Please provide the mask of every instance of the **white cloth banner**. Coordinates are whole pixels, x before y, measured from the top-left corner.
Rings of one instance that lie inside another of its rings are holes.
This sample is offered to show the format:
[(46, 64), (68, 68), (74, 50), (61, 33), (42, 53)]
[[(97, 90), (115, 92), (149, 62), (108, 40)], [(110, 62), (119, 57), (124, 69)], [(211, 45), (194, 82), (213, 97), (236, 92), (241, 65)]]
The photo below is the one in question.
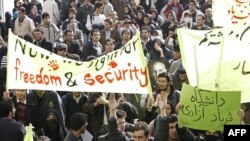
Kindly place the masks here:
[(58, 55), (51, 53), (31, 43), (25, 41), (9, 32), (8, 50), (7, 81), (7, 89), (32, 89), (47, 90), (70, 91), (99, 92), (135, 93), (145, 94), (152, 93), (148, 72), (141, 44), (140, 35), (138, 32), (125, 46), (118, 50), (88, 62), (79, 62), (58, 56)]

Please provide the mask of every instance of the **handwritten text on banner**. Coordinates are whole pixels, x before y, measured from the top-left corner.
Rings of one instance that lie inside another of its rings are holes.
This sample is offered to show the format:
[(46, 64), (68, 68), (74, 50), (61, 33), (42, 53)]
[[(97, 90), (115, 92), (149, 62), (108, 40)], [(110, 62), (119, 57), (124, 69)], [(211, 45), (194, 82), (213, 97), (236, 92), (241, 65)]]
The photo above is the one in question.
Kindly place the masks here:
[(204, 90), (197, 89), (185, 84), (186, 85), (183, 85), (180, 103), (182, 104), (182, 107), (179, 113), (179, 118), (178, 118), (180, 126), (183, 126), (195, 129), (208, 130), (218, 130), (222, 131), (223, 129), (223, 125), (228, 124), (239, 124), (240, 122), (240, 118), (238, 114), (238, 112), (240, 108), (240, 96), (241, 98), (240, 92), (215, 92)]
[(8, 46), (8, 64), (7, 85), (8, 89), (33, 89), (50, 90), (73, 91), (98, 92), (136, 93), (146, 94), (151, 93), (151, 90), (148, 72), (141, 45), (140, 36), (138, 32), (125, 46), (118, 50), (88, 62), (79, 62), (58, 56), (32, 44), (23, 40), (11, 33), (10, 32)]

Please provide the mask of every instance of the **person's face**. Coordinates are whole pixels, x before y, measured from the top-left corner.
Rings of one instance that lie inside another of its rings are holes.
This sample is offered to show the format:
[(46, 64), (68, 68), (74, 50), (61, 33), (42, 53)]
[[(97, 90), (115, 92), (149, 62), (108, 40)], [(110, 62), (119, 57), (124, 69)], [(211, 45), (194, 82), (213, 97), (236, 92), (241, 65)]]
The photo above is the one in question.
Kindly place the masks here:
[(144, 24), (147, 24), (145, 25), (149, 24), (150, 20), (148, 17), (144, 17)]
[(156, 14), (157, 13), (153, 12), (151, 14), (153, 18), (156, 18)]
[(189, 10), (194, 11), (196, 8), (195, 3), (191, 2), (189, 4)]
[(108, 53), (113, 51), (114, 47), (114, 43), (112, 41), (108, 41), (105, 45), (105, 51)]
[(148, 137), (146, 137), (144, 131), (142, 130), (137, 130), (139, 131), (134, 131), (134, 135), (133, 133), (134, 137), (134, 141), (147, 141), (148, 139)]
[(73, 92), (74, 97), (79, 98), (80, 97), (82, 93), (80, 92)]
[(160, 73), (167, 72), (167, 71), (165, 67), (164, 63), (160, 62), (156, 62), (153, 67), (153, 72), (155, 76), (156, 80), (157, 78)]
[(70, 12), (69, 14), (69, 18), (71, 18), (75, 19), (76, 17), (75, 13), (74, 12)]
[(83, 4), (87, 6), (91, 5), (90, 4), (90, 0), (84, 0)]
[(137, 15), (138, 19), (142, 19), (143, 17), (142, 13), (138, 12)]
[(201, 16), (197, 16), (196, 21), (196, 25), (198, 26), (202, 26), (204, 24), (204, 20)]
[(35, 41), (39, 41), (42, 40), (43, 36), (43, 33), (39, 32), (35, 32), (33, 33), (34, 39)]
[(18, 100), (22, 100), (26, 98), (26, 94), (27, 90), (25, 89), (16, 89), (15, 92), (16, 97)]
[(125, 118), (118, 118), (118, 127), (123, 133), (125, 131), (126, 121), (125, 123)]
[(92, 40), (95, 42), (98, 42), (100, 39), (100, 33), (98, 32), (94, 32), (92, 36)]
[(112, 26), (110, 23), (105, 21), (104, 24), (104, 29), (106, 30), (110, 30)]
[(164, 77), (159, 77), (158, 80), (159, 89), (165, 91), (166, 90), (168, 86), (168, 82), (166, 78)]
[(205, 13), (206, 17), (211, 17), (212, 15), (212, 10), (209, 8), (205, 10)]
[(45, 91), (43, 90), (36, 90), (35, 92), (38, 97), (43, 97), (45, 95)]
[(66, 35), (66, 41), (71, 42), (73, 42), (74, 38), (74, 33), (72, 32), (67, 32)]
[(103, 6), (102, 6), (97, 9), (99, 13), (103, 13)]
[(75, 19), (72, 19), (71, 18), (70, 23), (71, 28), (76, 28), (76, 26), (77, 24)]
[(142, 30), (142, 38), (144, 39), (148, 39), (149, 37), (149, 32), (146, 30)]
[(180, 52), (176, 51), (173, 51), (173, 56), (174, 60), (177, 60), (181, 58), (181, 56)]
[(18, 13), (18, 14), (20, 18), (24, 18), (25, 17), (25, 13), (19, 10)]
[(50, 21), (50, 17), (46, 17), (43, 19), (43, 23), (46, 25), (49, 25)]
[(116, 20), (116, 13), (114, 12), (110, 12), (109, 16), (112, 20)]
[(167, 115), (171, 115), (171, 108), (170, 104), (166, 104), (166, 106), (165, 111)]
[(124, 11), (125, 13), (129, 13), (129, 8), (128, 7), (124, 7)]
[(66, 55), (66, 51), (62, 49), (63, 50), (57, 50), (57, 54), (64, 57)]
[(129, 40), (131, 35), (130, 36), (130, 32), (127, 32), (125, 31), (122, 36), (124, 40)]
[(174, 19), (173, 14), (172, 13), (168, 13), (167, 17), (168, 21), (173, 21)]
[(187, 79), (187, 74), (179, 74), (179, 77), (182, 82), (185, 82)]
[(178, 135), (176, 130), (176, 126), (177, 122), (173, 122), (175, 123), (169, 123), (169, 137), (171, 140), (175, 140), (178, 139)]
[(173, 1), (175, 4), (179, 3), (179, 0), (175, 0)]
[(36, 8), (32, 8), (31, 10), (31, 14), (34, 15), (38, 14), (37, 13), (37, 9)]
[(57, 118), (55, 114), (53, 113), (49, 113), (47, 119), (47, 124), (51, 132), (52, 131), (56, 131), (57, 129), (57, 125), (58, 127), (57, 122)]
[(20, 7), (21, 3), (22, 2), (18, 1), (14, 4), (16, 4), (16, 7)]
[(136, 1), (135, 0), (131, 0), (131, 5), (136, 5)]

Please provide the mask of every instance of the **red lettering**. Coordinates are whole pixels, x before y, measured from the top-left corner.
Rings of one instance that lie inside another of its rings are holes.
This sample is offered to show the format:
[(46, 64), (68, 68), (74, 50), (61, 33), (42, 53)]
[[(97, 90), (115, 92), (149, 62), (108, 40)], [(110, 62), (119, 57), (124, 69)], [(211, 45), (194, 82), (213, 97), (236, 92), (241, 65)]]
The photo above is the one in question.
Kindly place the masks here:
[(50, 76), (50, 79), (53, 86), (55, 81), (55, 85), (57, 86), (57, 81), (59, 81), (61, 87), (61, 84), (62, 86), (61, 79), (59, 76)]
[(88, 73), (84, 76), (85, 83), (91, 85), (89, 86), (93, 86), (95, 83), (94, 79), (87, 79), (91, 77), (91, 75), (92, 74)]
[(16, 63), (14, 68), (16, 71), (16, 81), (18, 77), (18, 71), (19, 67), (18, 66), (20, 65), (20, 61), (19, 58), (16, 58)]
[(29, 77), (28, 73), (24, 73), (23, 77), (24, 75), (24, 82), (27, 83), (29, 82)]
[(108, 76), (113, 73), (107, 72), (104, 74), (106, 78), (109, 83), (112, 83), (114, 79), (110, 79)]
[(38, 84), (43, 84), (43, 82), (42, 75), (41, 75), (43, 70), (43, 66), (40, 70), (40, 74), (37, 74), (36, 76), (36, 80)]
[(119, 72), (119, 78), (116, 72), (114, 72), (115, 75), (117, 80), (119, 81), (122, 80), (122, 75), (120, 69)]
[(143, 72), (142, 67), (141, 70), (141, 74), (144, 75), (145, 79), (145, 83), (143, 85), (141, 79), (140, 82), (140, 86), (143, 87), (147, 87), (148, 83), (148, 78), (146, 66)]
[(48, 75), (45, 74), (43, 78), (44, 83), (47, 85), (49, 84), (49, 79)]
[(34, 76), (33, 74), (30, 74), (30, 81), (33, 85), (35, 83)]
[(57, 86), (59, 82), (60, 87), (62, 85), (61, 78), (60, 76), (55, 76), (44, 74), (43, 76), (43, 68), (44, 67), (40, 68), (40, 73), (35, 75), (35, 74), (30, 73), (30, 74), (24, 71), (21, 71), (20, 68), (20, 64), (21, 64), (19, 59), (17, 57), (16, 62), (16, 66), (14, 68), (16, 71), (16, 80), (22, 80), (26, 83), (30, 83), (29, 82), (33, 84), (35, 83), (48, 85), (50, 84), (54, 85), (55, 84)]
[(104, 80), (102, 75), (96, 75), (96, 77), (95, 77), (98, 82), (102, 84), (106, 81)]

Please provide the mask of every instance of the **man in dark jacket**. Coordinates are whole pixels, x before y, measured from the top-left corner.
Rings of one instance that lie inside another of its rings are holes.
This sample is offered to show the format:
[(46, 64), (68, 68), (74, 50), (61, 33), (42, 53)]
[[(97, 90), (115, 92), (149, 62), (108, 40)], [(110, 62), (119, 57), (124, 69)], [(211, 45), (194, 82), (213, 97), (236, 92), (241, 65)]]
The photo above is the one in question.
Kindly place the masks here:
[(32, 90), (27, 96), (27, 103), (29, 103), (29, 107), (27, 109), (27, 122), (30, 123), (34, 126), (36, 131), (38, 131), (44, 128), (45, 123), (43, 122), (46, 117), (45, 116), (48, 109), (54, 109), (58, 112), (60, 120), (61, 120), (64, 125), (64, 112), (65, 110), (62, 102), (61, 99), (57, 93), (53, 91), (36, 90)]
[(13, 104), (9, 101), (1, 101), (0, 104), (0, 140), (3, 141), (23, 141), (25, 133), (26, 132), (25, 129), (24, 125), (21, 123), (20, 123), (13, 119), (14, 113), (14, 109)]
[(88, 96), (81, 92), (71, 92), (67, 94), (62, 97), (62, 100), (66, 110), (65, 122), (68, 129), (70, 128), (70, 119), (73, 114), (79, 112), (83, 112), (82, 107), (86, 102), (88, 98)]
[(82, 52), (80, 50), (80, 46), (75, 40), (74, 42), (74, 37), (75, 35), (73, 31), (74, 30), (68, 29), (67, 28), (64, 32), (64, 36), (65, 40), (64, 43), (67, 44), (68, 49), (67, 52), (71, 54), (78, 54), (80, 57), (82, 54)]
[(53, 52), (53, 46), (51, 42), (46, 40), (46, 38), (44, 38), (44, 32), (40, 29), (38, 28), (34, 30), (33, 33), (33, 37), (35, 41), (33, 43), (38, 46), (51, 52)]
[(85, 47), (84, 46), (83, 51), (82, 60), (85, 61), (89, 60), (90, 57), (93, 56), (97, 57), (103, 54), (104, 50), (100, 42), (99, 43), (100, 37), (100, 31), (97, 29), (93, 29), (95, 30), (92, 30), (90, 34), (91, 38), (91, 41), (87, 43)]

